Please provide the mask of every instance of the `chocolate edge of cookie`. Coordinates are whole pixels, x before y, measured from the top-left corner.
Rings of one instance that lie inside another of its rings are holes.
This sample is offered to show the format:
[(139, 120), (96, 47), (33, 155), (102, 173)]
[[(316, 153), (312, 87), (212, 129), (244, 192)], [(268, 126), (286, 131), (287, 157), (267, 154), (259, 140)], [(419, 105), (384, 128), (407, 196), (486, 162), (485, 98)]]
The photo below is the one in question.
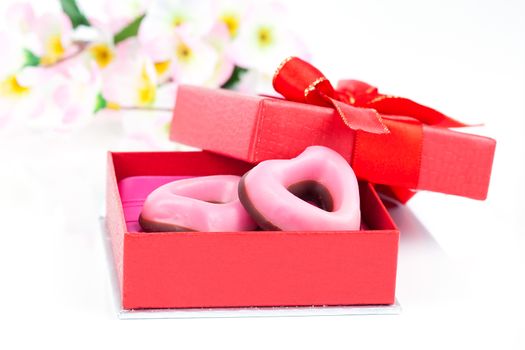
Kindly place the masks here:
[(262, 215), (256, 208), (250, 200), (246, 190), (245, 182), (245, 178), (249, 173), (249, 172), (242, 176), (239, 182), (238, 191), (238, 196), (240, 201), (246, 210), (250, 215), (255, 222), (263, 229), (269, 231), (283, 231), (278, 227), (276, 226)]
[(140, 225), (145, 232), (195, 232), (196, 230), (172, 224), (164, 223), (146, 219), (143, 217), (141, 212), (138, 220)]

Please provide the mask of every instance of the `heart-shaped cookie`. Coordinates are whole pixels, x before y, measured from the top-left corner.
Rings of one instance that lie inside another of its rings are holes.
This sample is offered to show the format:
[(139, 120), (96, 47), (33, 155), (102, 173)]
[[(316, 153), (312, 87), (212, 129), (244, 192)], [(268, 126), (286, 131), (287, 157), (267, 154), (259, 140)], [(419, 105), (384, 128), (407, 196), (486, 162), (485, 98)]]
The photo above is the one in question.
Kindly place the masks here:
[(310, 146), (305, 151), (295, 158), (287, 160), (268, 160), (260, 163), (243, 176), (239, 184), (239, 198), (243, 205), (260, 227), (266, 230), (303, 231), (359, 230), (360, 224), (360, 203), (357, 179), (352, 169), (345, 159), (336, 152), (326, 147), (320, 146)]
[(174, 181), (159, 187), (149, 194), (143, 206), (139, 220), (141, 227), (148, 232), (183, 231), (225, 232), (256, 230), (256, 225), (239, 200), (238, 193), (239, 176), (229, 175), (215, 175), (211, 176), (198, 177)]

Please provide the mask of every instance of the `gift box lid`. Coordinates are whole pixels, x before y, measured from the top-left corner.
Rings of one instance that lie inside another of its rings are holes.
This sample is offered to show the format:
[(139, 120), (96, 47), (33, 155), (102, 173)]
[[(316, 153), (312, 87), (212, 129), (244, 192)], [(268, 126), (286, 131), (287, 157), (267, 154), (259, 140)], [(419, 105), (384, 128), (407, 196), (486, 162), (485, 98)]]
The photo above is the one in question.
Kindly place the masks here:
[[(359, 178), (378, 184), (388, 185), (391, 192), (406, 188), (432, 191), (478, 199), (486, 199), (489, 184), (496, 141), (490, 138), (451, 130), (447, 128), (407, 122), (402, 125), (401, 131), (393, 129), (390, 134), (382, 135), (369, 134), (349, 128), (344, 124), (334, 108), (319, 106), (263, 96), (252, 96), (231, 91), (183, 85), (179, 87), (169, 138), (175, 141), (253, 163), (271, 159), (295, 157), (310, 145), (321, 145), (332, 148), (348, 160)], [(405, 130), (422, 134), (416, 141), (412, 136), (391, 141), (393, 133), (397, 135)]]

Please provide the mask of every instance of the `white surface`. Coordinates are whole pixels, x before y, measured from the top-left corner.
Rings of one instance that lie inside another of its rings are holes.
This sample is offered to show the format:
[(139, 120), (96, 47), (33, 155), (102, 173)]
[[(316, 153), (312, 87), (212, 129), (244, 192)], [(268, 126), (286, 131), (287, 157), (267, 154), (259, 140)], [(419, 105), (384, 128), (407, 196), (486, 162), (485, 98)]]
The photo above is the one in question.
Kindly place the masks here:
[(27, 133), (0, 136), (0, 209), (2, 221), (2, 239), (0, 245), (0, 298), (2, 317), (0, 348), (151, 349), (195, 348), (313, 348), (317, 349), (354, 348), (525, 348), (525, 270), (524, 207), (525, 183), (525, 20), (525, 4), (521, 1), (325, 1), (308, 4), (298, 0), (289, 3), (295, 14), (290, 18), (314, 54), (314, 62), (330, 77), (355, 77), (380, 86), (382, 91), (409, 96), (467, 122), (485, 122), (486, 127), (477, 131), (497, 138), (498, 144), (489, 199), (483, 202), (430, 193), (421, 193), (408, 205), (412, 211), (398, 210), (393, 213), (402, 230), (398, 273), (397, 296), (403, 306), (403, 314), (396, 316), (166, 320), (117, 321), (111, 305), (111, 290), (102, 247), (98, 236), (98, 207), (104, 194), (105, 150), (136, 146), (122, 140), (118, 122), (111, 116), (98, 116), (91, 126), (78, 133), (66, 135), (39, 135)]

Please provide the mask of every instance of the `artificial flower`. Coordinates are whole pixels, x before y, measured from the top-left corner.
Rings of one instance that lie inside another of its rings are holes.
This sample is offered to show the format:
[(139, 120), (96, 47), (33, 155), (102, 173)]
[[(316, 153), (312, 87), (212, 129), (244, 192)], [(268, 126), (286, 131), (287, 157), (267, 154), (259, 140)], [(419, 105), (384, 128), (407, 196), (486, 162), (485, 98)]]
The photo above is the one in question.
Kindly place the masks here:
[(211, 79), (216, 71), (218, 63), (218, 53), (212, 46), (204, 41), (195, 38), (188, 35), (180, 34), (176, 34), (173, 38), (173, 55), (171, 61), (173, 65), (173, 80), (178, 83), (183, 84), (209, 85)]
[(285, 57), (292, 56), (306, 57), (306, 53), (303, 47), (286, 25), (285, 10), (279, 5), (273, 3), (263, 5), (259, 4), (255, 5), (250, 9), (242, 26), (240, 26), (239, 31), (234, 41), (232, 49), (232, 56), (238, 66), (256, 69), (270, 75)]
[(58, 129), (68, 129), (84, 125), (88, 122), (93, 113), (94, 108), (97, 96), (101, 88), (101, 81), (100, 74), (94, 65), (85, 65), (82, 61), (77, 60), (74, 65), (69, 65), (67, 74), (59, 75), (55, 75), (52, 84), (52, 90), (49, 99), (51, 106), (48, 106), (48, 117), (51, 113), (53, 121), (47, 123)]
[(109, 103), (110, 108), (118, 108), (124, 106), (130, 106), (147, 107), (152, 106), (155, 101), (157, 88), (157, 77), (153, 62), (145, 55), (140, 50), (137, 40), (131, 39), (116, 47), (114, 62), (101, 71), (103, 85), (102, 86), (102, 94)]
[(242, 26), (245, 18), (245, 14), (248, 7), (247, 2), (239, 1), (227, 0), (224, 0), (213, 3), (215, 4), (216, 23), (223, 26), (227, 29), (230, 39), (234, 39), (237, 35), (241, 26)]
[(40, 58), (40, 64), (44, 66), (54, 64), (61, 60), (76, 50), (72, 45), (71, 40), (72, 29), (70, 20), (63, 13), (46, 13), (38, 17), (37, 17), (33, 26), (33, 30), (37, 37), (38, 41), (32, 51), (36, 53)]
[(30, 78), (32, 69), (21, 69), (25, 59), (24, 54), (23, 47), (20, 46), (20, 42), (6, 33), (0, 33), (0, 45), (3, 49), (3, 53), (0, 57), (0, 127), (5, 127), (8, 123), (12, 122), (15, 117), (19, 120), (25, 118), (33, 113), (32, 105), (29, 100), (35, 95), (34, 80)]
[(168, 80), (172, 80), (177, 83), (201, 85), (216, 86), (216, 81), (222, 79), (221, 71), (222, 67), (219, 63), (219, 53), (215, 47), (209, 42), (203, 38), (191, 34), (185, 29), (167, 31), (158, 37), (154, 44), (151, 42), (145, 42), (139, 37), (144, 52), (153, 60), (157, 75), (160, 82), (164, 82)]
[(73, 40), (83, 45), (87, 55), (85, 55), (88, 61), (94, 61), (99, 68), (103, 69), (113, 62), (115, 55), (115, 47), (113, 41), (113, 35), (105, 27), (87, 26), (79, 26), (74, 31), (72, 35)]
[(212, 7), (210, 1), (174, 1), (158, 0), (153, 2), (142, 22), (138, 36), (140, 42), (143, 49), (154, 62), (159, 81), (164, 82), (174, 79), (178, 83), (204, 84), (211, 78), (217, 65), (218, 55), (213, 48), (205, 39), (213, 24)]
[(156, 143), (152, 137), (167, 140), (167, 127), (175, 94), (174, 89), (179, 84), (190, 84), (214, 87), (225, 86), (239, 90), (253, 92), (268, 92), (273, 71), (282, 58), (291, 55), (304, 56), (304, 51), (288, 28), (282, 9), (267, 3), (248, 5), (243, 1), (225, 0), (216, 1), (168, 0), (134, 0), (119, 2), (96, 2), (85, 0), (72, 0), (75, 9), (63, 12), (37, 13), (29, 2), (16, 3), (8, 8), (6, 25), (10, 32), (0, 35), (0, 46), (4, 49), (0, 59), (0, 125), (28, 125), (50, 129), (68, 129), (82, 125), (89, 120), (95, 110), (102, 108), (126, 111), (122, 114), (127, 135), (152, 145)]
[(227, 26), (217, 23), (212, 29), (206, 39), (206, 42), (212, 46), (217, 53), (217, 61), (215, 65), (215, 68), (205, 85), (213, 87), (220, 87), (230, 78), (235, 68), (235, 64), (229, 52), (231, 44), (231, 33)]
[(148, 110), (136, 110), (126, 111), (126, 116), (122, 121), (123, 130), (128, 140), (126, 146), (128, 147), (133, 146), (129, 141), (136, 145), (138, 149), (168, 149), (173, 150), (173, 144), (169, 139), (169, 131), (172, 115), (169, 111), (173, 106), (176, 88), (176, 84), (172, 83), (168, 83), (158, 87), (156, 94), (156, 99), (152, 109)]
[(180, 0), (154, 0), (147, 12), (141, 24), (139, 35), (142, 43), (147, 42), (170, 35), (173, 30), (183, 29), (192, 36), (202, 36), (208, 33), (212, 26), (214, 17), (212, 11), (213, 8), (209, 0), (200, 1)]

